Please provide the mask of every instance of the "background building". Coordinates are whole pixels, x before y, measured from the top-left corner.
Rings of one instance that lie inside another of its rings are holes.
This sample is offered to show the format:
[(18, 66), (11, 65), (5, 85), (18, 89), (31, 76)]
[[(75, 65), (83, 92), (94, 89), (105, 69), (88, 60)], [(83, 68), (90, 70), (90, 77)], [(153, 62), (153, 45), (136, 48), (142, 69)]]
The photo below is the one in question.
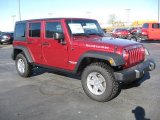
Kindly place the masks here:
[(142, 23), (151, 22), (159, 22), (156, 20), (137, 20), (139, 21), (134, 21), (132, 24), (132, 26), (142, 26), (144, 24)]

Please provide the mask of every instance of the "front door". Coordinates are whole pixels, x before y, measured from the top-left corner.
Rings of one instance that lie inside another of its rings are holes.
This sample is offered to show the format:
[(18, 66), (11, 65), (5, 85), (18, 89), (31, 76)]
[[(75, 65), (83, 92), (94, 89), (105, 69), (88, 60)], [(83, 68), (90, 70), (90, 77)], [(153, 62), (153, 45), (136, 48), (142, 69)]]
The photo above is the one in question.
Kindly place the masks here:
[(45, 31), (44, 32), (44, 37), (42, 45), (42, 51), (43, 55), (44, 63), (45, 64), (49, 66), (60, 68), (64, 69), (67, 68), (68, 58), (68, 49), (67, 44), (63, 45), (60, 43), (59, 42), (59, 41), (54, 39), (53, 37), (53, 33), (58, 32), (59, 32), (63, 33), (63, 29), (61, 23), (61, 21), (57, 20), (47, 20), (49, 21), (45, 21), (44, 24)]

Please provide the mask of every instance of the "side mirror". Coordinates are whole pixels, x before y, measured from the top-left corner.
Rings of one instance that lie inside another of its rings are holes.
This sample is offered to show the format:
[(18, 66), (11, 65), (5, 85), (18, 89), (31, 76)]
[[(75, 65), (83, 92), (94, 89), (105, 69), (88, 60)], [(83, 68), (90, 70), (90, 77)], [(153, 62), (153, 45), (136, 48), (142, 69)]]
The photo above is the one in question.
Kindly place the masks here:
[(57, 32), (53, 34), (53, 38), (57, 40), (64, 39), (64, 34), (63, 33), (59, 33)]
[(59, 33), (57, 32), (53, 34), (53, 38), (57, 40), (59, 40), (57, 41), (63, 45), (67, 44), (66, 43), (64, 39), (64, 34), (63, 33)]

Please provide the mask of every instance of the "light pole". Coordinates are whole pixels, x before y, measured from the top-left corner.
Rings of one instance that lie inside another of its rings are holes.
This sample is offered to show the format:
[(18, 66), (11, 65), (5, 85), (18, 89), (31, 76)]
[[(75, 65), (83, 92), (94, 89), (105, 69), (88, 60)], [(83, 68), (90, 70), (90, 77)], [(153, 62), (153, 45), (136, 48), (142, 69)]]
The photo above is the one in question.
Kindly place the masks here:
[(11, 16), (13, 20), (13, 28), (14, 30), (15, 19), (16, 15), (13, 15)]
[(129, 17), (130, 13), (130, 10), (132, 9), (125, 9), (127, 12), (127, 24), (129, 24), (129, 19), (130, 15)]
[(159, 21), (159, 0), (158, 1), (158, 23)]
[(21, 5), (20, 0), (18, 0), (19, 8), (19, 19), (21, 22)]

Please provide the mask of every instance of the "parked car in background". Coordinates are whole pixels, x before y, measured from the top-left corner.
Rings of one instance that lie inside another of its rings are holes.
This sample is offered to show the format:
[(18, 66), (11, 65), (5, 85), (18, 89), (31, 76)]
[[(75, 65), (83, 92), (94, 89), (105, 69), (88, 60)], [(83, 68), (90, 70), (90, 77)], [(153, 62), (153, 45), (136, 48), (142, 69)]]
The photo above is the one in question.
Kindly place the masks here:
[(127, 39), (135, 41), (141, 41), (142, 39), (142, 30), (141, 29), (143, 28), (139, 27), (134, 27), (132, 28), (128, 28), (128, 29), (130, 33), (130, 34)]
[(141, 32), (142, 27), (133, 27), (126, 29), (129, 30), (131, 34), (136, 34)]
[(0, 35), (0, 44), (7, 43), (8, 44), (12, 44), (13, 40), (13, 33), (11, 32), (2, 32)]
[(118, 29), (114, 29), (112, 32), (112, 37), (116, 38), (120, 38), (127, 39), (130, 34), (129, 30), (128, 30), (124, 28), (116, 28)]
[(142, 31), (141, 33), (141, 27), (133, 27), (129, 28), (120, 28), (114, 29), (111, 36), (115, 38), (119, 38), (126, 39), (134, 41), (138, 41), (138, 42), (142, 40), (142, 36), (141, 38), (142, 34), (141, 36)]
[(154, 23), (156, 22), (152, 23), (144, 23), (142, 27), (142, 35), (143, 39), (148, 40), (160, 40), (160, 23)]

